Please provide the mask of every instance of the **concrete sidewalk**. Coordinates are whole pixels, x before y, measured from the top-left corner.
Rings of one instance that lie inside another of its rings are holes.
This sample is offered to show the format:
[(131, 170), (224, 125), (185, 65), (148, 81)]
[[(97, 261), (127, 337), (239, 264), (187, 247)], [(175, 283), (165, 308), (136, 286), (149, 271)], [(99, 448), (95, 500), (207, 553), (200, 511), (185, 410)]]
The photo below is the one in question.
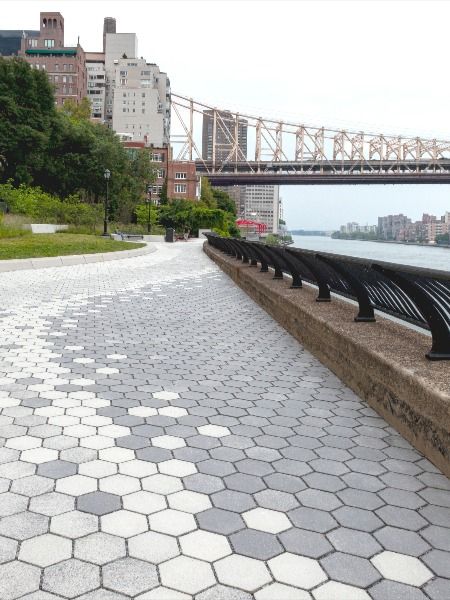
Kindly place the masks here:
[(157, 252), (125, 260), (0, 274), (0, 599), (54, 600), (60, 598), (91, 600), (157, 599), (256, 600), (448, 600), (450, 596), (450, 482), (250, 299), (201, 252), (202, 241), (185, 244), (155, 244)]

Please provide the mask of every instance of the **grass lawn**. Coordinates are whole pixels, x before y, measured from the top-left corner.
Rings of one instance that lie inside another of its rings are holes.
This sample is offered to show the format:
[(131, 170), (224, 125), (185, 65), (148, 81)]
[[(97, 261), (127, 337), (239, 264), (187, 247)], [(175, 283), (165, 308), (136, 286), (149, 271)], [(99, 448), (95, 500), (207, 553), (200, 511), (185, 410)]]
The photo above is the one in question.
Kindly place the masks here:
[(129, 250), (142, 247), (146, 244), (117, 241), (111, 239), (93, 235), (56, 233), (54, 234), (33, 234), (20, 237), (6, 238), (0, 239), (0, 260), (59, 256), (64, 255), (88, 254), (99, 253), (112, 252), (120, 250)]

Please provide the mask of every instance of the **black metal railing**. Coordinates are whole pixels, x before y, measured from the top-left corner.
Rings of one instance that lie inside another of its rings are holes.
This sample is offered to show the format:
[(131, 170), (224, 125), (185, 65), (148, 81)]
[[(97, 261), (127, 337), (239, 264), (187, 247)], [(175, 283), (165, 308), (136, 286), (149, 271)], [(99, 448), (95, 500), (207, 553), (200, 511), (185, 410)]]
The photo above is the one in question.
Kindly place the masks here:
[(303, 280), (318, 287), (317, 302), (330, 302), (331, 292), (356, 301), (359, 309), (354, 321), (363, 322), (375, 322), (375, 309), (430, 331), (432, 338), (432, 348), (425, 356), (431, 360), (450, 360), (450, 273), (446, 272), (345, 256), (300, 249), (269, 246), (259, 242), (250, 242), (241, 239), (220, 237), (209, 232), (206, 236), (210, 245), (252, 266), (260, 264), (262, 272), (268, 272), (270, 268), (274, 270), (274, 279), (282, 279), (285, 273), (292, 277), (292, 288), (301, 288)]

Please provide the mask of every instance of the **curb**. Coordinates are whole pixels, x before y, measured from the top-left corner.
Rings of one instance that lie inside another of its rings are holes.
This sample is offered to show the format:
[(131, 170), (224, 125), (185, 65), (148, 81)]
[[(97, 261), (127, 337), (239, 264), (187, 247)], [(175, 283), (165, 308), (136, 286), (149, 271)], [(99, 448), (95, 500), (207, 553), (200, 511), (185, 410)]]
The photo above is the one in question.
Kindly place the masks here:
[(89, 254), (71, 255), (50, 257), (22, 259), (0, 260), (0, 273), (22, 270), (36, 269), (77, 265), (118, 260), (149, 254), (156, 252), (156, 248), (146, 245), (145, 247), (132, 250), (126, 250), (104, 253)]

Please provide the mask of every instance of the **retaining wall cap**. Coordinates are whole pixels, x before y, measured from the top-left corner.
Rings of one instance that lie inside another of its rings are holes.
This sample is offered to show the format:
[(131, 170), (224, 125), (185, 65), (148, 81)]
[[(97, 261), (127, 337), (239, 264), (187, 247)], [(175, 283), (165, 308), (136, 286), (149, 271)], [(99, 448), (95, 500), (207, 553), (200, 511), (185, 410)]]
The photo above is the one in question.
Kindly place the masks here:
[(21, 259), (0, 260), (0, 272), (9, 272), (19, 270), (36, 269), (67, 266), (124, 259), (152, 253), (156, 251), (155, 246), (146, 245), (142, 248), (105, 253), (70, 255), (59, 256)]

